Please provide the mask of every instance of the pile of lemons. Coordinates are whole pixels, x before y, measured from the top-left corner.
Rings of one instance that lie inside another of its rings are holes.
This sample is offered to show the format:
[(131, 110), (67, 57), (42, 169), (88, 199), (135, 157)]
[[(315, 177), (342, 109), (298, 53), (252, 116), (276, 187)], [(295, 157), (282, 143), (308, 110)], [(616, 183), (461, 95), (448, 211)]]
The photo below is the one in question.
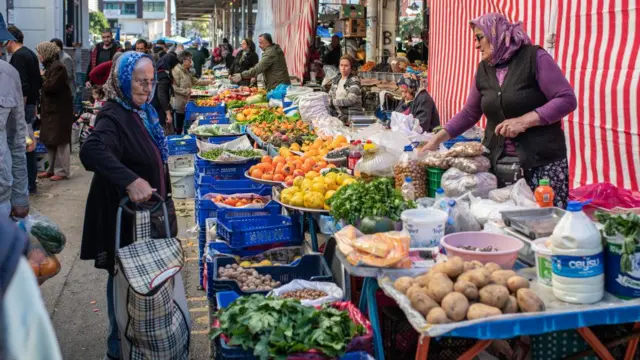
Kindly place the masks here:
[(294, 179), (293, 186), (283, 189), (280, 194), (280, 201), (284, 204), (297, 207), (305, 208), (330, 210), (329, 206), (326, 202), (340, 188), (356, 182), (356, 179), (350, 175), (345, 173), (331, 172), (322, 175), (314, 171), (310, 171), (304, 176), (299, 176)]

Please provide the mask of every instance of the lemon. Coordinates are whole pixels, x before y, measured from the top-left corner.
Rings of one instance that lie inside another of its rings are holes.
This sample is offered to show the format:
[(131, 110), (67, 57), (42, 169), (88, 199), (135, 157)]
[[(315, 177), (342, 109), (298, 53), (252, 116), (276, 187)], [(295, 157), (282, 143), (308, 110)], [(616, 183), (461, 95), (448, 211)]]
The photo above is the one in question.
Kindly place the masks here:
[(345, 179), (342, 183), (342, 185), (347, 185), (352, 184), (357, 182), (358, 181), (352, 178), (349, 178)]
[(299, 188), (301, 188), (302, 183), (305, 178), (303, 176), (299, 176), (295, 178), (293, 182), (293, 185)]
[(336, 182), (338, 186), (342, 185), (345, 179), (347, 179), (350, 177), (346, 174), (344, 173), (340, 173), (336, 175)]
[(270, 260), (266, 259), (262, 261), (259, 264), (262, 266), (272, 266), (272, 262)]
[(299, 207), (304, 207), (304, 195), (302, 192), (298, 192), (293, 195), (290, 201), (289, 205)]
[(334, 190), (337, 188), (337, 184), (335, 178), (324, 177), (324, 183), (327, 189), (330, 190)]
[(304, 176), (308, 179), (312, 179), (319, 176), (320, 174), (318, 172), (314, 171), (310, 171)]
[(282, 192), (280, 196), (280, 201), (285, 204), (289, 205), (291, 201), (292, 196), (293, 196), (291, 192), (286, 193)]
[(311, 190), (313, 184), (312, 180), (308, 179), (304, 179), (304, 180), (301, 185), (301, 190), (305, 192)]
[(322, 193), (311, 191), (312, 192), (307, 192), (304, 196), (303, 200), (304, 202), (304, 207), (308, 208), (317, 209), (323, 209), (324, 207), (324, 196)]
[(311, 188), (312, 191), (320, 193), (324, 195), (327, 190), (326, 185), (325, 187), (324, 183), (314, 183)]
[(333, 180), (334, 182), (336, 181), (337, 173), (333, 172), (329, 172), (325, 174), (324, 177), (326, 179), (328, 178)]
[(244, 261), (239, 264), (242, 267), (251, 267), (252, 265), (253, 264), (249, 261)]

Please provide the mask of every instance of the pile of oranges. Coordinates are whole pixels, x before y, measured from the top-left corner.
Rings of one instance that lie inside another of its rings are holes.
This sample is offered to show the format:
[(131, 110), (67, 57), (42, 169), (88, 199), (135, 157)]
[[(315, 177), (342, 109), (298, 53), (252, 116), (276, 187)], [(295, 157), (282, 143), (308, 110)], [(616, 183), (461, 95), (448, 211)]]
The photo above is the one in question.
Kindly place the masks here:
[(286, 186), (292, 186), (295, 178), (300, 176), (304, 177), (309, 172), (314, 172), (319, 173), (321, 169), (335, 167), (335, 165), (329, 164), (323, 160), (317, 161), (311, 158), (303, 158), (299, 156), (292, 155), (286, 156), (279, 155), (274, 157), (267, 156), (263, 156), (260, 163), (249, 168), (249, 176), (253, 178), (270, 181), (284, 182)]

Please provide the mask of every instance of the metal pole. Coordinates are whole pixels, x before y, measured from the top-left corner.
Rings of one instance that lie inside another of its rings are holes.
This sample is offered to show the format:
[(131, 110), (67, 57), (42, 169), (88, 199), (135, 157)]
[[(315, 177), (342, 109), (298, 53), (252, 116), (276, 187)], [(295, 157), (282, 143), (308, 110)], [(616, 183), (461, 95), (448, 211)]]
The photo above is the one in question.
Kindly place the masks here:
[(253, 0), (248, 0), (247, 7), (247, 14), (248, 18), (247, 25), (247, 37), (248, 37), (252, 38), (254, 34), (255, 24), (253, 16)]
[(247, 0), (242, 0), (241, 6), (241, 10), (242, 30), (242, 38), (246, 38), (247, 36)]
[(366, 61), (372, 61), (377, 62), (378, 42), (377, 36), (378, 20), (378, 0), (368, 0), (367, 9), (367, 28), (366, 33), (367, 37), (366, 48)]

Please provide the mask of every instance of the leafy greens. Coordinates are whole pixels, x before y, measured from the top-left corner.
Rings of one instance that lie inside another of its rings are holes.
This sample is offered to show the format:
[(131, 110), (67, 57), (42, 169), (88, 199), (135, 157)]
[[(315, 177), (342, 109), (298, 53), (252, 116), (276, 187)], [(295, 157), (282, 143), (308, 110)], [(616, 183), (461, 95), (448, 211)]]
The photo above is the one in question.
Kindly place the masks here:
[(606, 212), (596, 211), (595, 216), (600, 223), (604, 224), (603, 235), (610, 237), (619, 235), (623, 237), (622, 250), (620, 265), (622, 272), (631, 272), (633, 269), (633, 256), (637, 251), (636, 246), (640, 245), (640, 216), (634, 213), (630, 213), (614, 215)]

